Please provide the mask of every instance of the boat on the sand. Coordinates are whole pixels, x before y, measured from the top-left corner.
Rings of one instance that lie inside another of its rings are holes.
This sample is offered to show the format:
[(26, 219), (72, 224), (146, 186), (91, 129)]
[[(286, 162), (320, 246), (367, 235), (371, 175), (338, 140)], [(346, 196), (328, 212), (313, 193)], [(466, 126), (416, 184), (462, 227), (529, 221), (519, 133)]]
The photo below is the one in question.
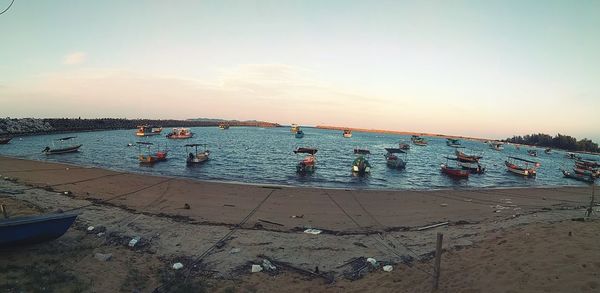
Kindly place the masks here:
[(17, 217), (5, 219), (0, 219), (0, 247), (2, 248), (18, 246), (38, 243), (55, 239), (63, 235), (73, 223), (78, 215), (74, 213), (55, 213), (51, 214), (47, 214)]

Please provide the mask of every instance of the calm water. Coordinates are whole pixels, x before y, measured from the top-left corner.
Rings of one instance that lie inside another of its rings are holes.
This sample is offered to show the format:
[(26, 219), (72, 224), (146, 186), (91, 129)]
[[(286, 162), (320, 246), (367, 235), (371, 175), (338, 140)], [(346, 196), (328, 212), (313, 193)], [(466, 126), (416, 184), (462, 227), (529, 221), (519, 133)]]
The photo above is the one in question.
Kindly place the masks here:
[[(350, 140), (342, 137), (341, 132), (304, 127), (305, 137), (297, 140), (287, 127), (271, 128), (232, 127), (228, 130), (220, 130), (216, 127), (193, 128), (194, 138), (186, 140), (169, 140), (162, 136), (138, 138), (134, 135), (135, 130), (121, 130), (78, 133), (74, 134), (83, 145), (79, 153), (49, 156), (41, 154), (41, 150), (53, 140), (68, 135), (62, 134), (33, 136), (13, 139), (9, 145), (0, 145), (0, 154), (36, 160), (62, 162), (149, 174), (185, 177), (205, 180), (232, 181), (249, 183), (344, 188), (395, 189), (427, 189), (461, 187), (559, 186), (564, 185), (584, 186), (586, 184), (574, 180), (563, 178), (559, 168), (570, 168), (573, 164), (562, 151), (554, 151), (550, 154), (545, 154), (542, 149), (538, 149), (538, 158), (529, 157), (524, 146), (519, 150), (510, 145), (500, 152), (492, 150), (480, 142), (462, 141), (466, 153), (483, 155), (481, 162), (487, 168), (486, 173), (480, 175), (474, 174), (465, 180), (455, 180), (440, 173), (440, 164), (446, 161), (444, 156), (453, 154), (454, 148), (446, 146), (445, 139), (429, 138), (429, 146), (423, 147), (412, 145), (408, 153), (406, 170), (399, 171), (387, 168), (384, 159), (385, 147), (397, 147), (399, 141), (409, 142), (410, 137), (397, 135), (355, 132)], [(137, 160), (138, 148), (126, 146), (141, 140), (166, 145), (170, 151), (169, 160), (150, 167), (140, 166)], [(540, 161), (542, 165), (536, 178), (524, 178), (508, 173), (503, 163), (508, 154)], [(300, 176), (295, 173), (295, 165), (302, 157), (291, 152), (298, 146), (318, 147), (318, 166), (314, 175)], [(354, 158), (353, 151), (354, 147), (365, 147), (371, 150), (370, 162), (373, 166), (371, 174), (364, 178), (351, 176), (351, 164)], [(206, 143), (211, 152), (210, 160), (201, 166), (187, 167), (185, 163), (186, 153), (183, 145), (189, 143)]]

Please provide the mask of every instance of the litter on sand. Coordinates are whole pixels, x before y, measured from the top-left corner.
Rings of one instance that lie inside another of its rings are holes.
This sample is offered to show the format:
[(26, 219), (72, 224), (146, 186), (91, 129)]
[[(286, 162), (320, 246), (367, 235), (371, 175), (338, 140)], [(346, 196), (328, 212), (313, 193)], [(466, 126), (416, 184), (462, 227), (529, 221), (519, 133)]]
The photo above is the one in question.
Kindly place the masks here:
[(384, 267), (383, 265), (383, 270), (387, 272), (391, 272), (393, 270), (393, 266), (389, 265), (385, 265)]
[(309, 228), (311, 229), (307, 229), (303, 232), (309, 234), (317, 235), (323, 232), (322, 231), (322, 230), (315, 229)]
[(130, 247), (134, 247), (141, 238), (138, 236), (137, 236), (132, 239), (130, 241), (128, 245)]
[(254, 273), (262, 271), (263, 269), (261, 265), (255, 265), (253, 264), (251, 268), (251, 272)]
[(179, 262), (175, 263), (174, 263), (172, 267), (173, 269), (178, 270), (182, 268), (183, 268), (183, 264)]

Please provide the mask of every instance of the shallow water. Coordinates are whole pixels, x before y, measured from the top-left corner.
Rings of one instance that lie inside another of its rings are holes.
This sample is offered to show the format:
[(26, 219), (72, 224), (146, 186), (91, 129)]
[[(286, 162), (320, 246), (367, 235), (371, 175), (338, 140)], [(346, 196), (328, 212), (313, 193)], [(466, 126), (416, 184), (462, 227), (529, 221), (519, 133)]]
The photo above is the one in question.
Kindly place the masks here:
[[(191, 140), (170, 140), (162, 136), (141, 138), (135, 137), (135, 130), (119, 130), (72, 133), (83, 146), (78, 153), (47, 156), (40, 151), (54, 140), (67, 135), (59, 134), (31, 136), (13, 139), (9, 145), (0, 145), (0, 154), (36, 160), (61, 162), (148, 174), (186, 177), (205, 180), (232, 181), (248, 183), (340, 188), (399, 189), (430, 189), (464, 187), (503, 187), (585, 185), (587, 184), (563, 177), (559, 168), (572, 168), (573, 161), (565, 158), (565, 152), (553, 150), (551, 154), (545, 154), (542, 149), (538, 149), (538, 158), (527, 156), (527, 148), (523, 147), (519, 150), (508, 144), (503, 151), (490, 150), (483, 142), (462, 141), (465, 153), (483, 155), (481, 162), (486, 168), (486, 174), (472, 174), (469, 179), (457, 180), (440, 173), (440, 164), (446, 162), (444, 156), (453, 154), (455, 149), (447, 146), (443, 138), (427, 138), (429, 145), (424, 147), (412, 145), (406, 157), (407, 163), (405, 170), (393, 170), (386, 167), (384, 156), (386, 147), (397, 147), (400, 141), (409, 143), (410, 137), (401, 135), (353, 132), (353, 138), (343, 138), (341, 131), (335, 131), (304, 127), (305, 137), (300, 139), (294, 137), (287, 127), (273, 128), (234, 127), (227, 130), (221, 130), (215, 127), (191, 128), (195, 135)], [(150, 167), (139, 165), (137, 159), (139, 152), (138, 146), (126, 146), (137, 141), (148, 141), (169, 148), (169, 161), (158, 163)], [(510, 155), (542, 162), (536, 178), (522, 178), (506, 171), (504, 160)], [(318, 163), (316, 173), (306, 176), (298, 176), (295, 171), (295, 165), (302, 157), (291, 152), (298, 146), (316, 147)], [(368, 148), (372, 154), (369, 159), (373, 167), (370, 176), (356, 177), (351, 174), (351, 164), (354, 158), (353, 151), (355, 147)], [(186, 167), (186, 151), (183, 146), (189, 143), (206, 143), (211, 153), (209, 161), (200, 166)]]

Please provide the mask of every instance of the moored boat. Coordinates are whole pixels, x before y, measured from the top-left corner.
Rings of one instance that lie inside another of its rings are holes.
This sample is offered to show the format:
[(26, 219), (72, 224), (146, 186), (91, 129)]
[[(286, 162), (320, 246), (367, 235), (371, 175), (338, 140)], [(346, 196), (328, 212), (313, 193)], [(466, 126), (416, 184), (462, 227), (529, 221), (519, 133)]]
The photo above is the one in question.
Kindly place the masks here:
[(358, 156), (355, 159), (352, 164), (352, 172), (355, 174), (360, 175), (364, 175), (370, 173), (371, 167), (371, 166), (367, 158), (370, 153), (370, 151), (366, 149), (360, 149), (356, 148), (358, 149), (354, 149), (354, 154)]
[(504, 144), (501, 142), (489, 142), (488, 144), (491, 149), (498, 151), (502, 151), (504, 148)]
[(299, 128), (295, 134), (295, 137), (298, 138), (303, 138), (304, 136), (304, 132), (300, 129)]
[(159, 135), (162, 131), (162, 127), (156, 126), (145, 125), (141, 125), (137, 127), (136, 135), (139, 136), (152, 136)]
[(565, 177), (593, 184), (595, 180), (596, 179), (592, 176), (582, 174), (572, 173), (565, 170), (561, 170), (564, 176)]
[(391, 168), (398, 169), (404, 169), (406, 166), (406, 160), (399, 158), (397, 154), (404, 154), (406, 158), (406, 152), (400, 148), (384, 148), (387, 152), (384, 156), (386, 160), (386, 165)]
[(551, 154), (552, 149), (551, 148), (547, 148), (543, 151), (547, 154)]
[(456, 150), (455, 153), (458, 159), (463, 162), (479, 162), (479, 161), (482, 157), (483, 156), (472, 155), (468, 155), (460, 151)]
[(171, 132), (165, 136), (168, 138), (171, 139), (187, 139), (193, 137), (193, 134), (189, 128), (173, 128), (172, 132)]
[(296, 172), (300, 174), (314, 173), (316, 166), (316, 154), (318, 150), (314, 148), (300, 147), (293, 151), (296, 154), (307, 154), (296, 166)]
[[(206, 144), (185, 144), (186, 152), (188, 155), (186, 159), (186, 165), (190, 166), (195, 165), (201, 164), (207, 161), (209, 158), (210, 151), (206, 148)], [(199, 145), (200, 146), (204, 146), (204, 150), (200, 152), (198, 150)], [(188, 152), (188, 148), (194, 148), (194, 152)]]
[(411, 137), (411, 141), (416, 145), (421, 146), (426, 146), (428, 143), (425, 139), (419, 136), (415, 135), (414, 135)]
[(403, 150), (408, 150), (410, 149), (410, 145), (406, 143), (399, 143), (399, 148)]
[(587, 176), (598, 178), (596, 177), (600, 177), (600, 171), (598, 170), (586, 168), (581, 168), (577, 166), (576, 165), (573, 169), (574, 173)]
[(463, 147), (459, 139), (447, 138), (446, 145), (447, 143), (447, 146), (458, 148), (462, 148)]
[(0, 220), (0, 247), (5, 248), (20, 245), (32, 244), (52, 240), (61, 236), (66, 232), (76, 219), (77, 214), (73, 213), (58, 213), (54, 214), (47, 214), (9, 218)]
[(533, 157), (537, 157), (537, 150), (527, 150), (528, 155), (529, 155)]
[[(168, 151), (166, 150), (167, 149), (163, 150), (158, 149), (156, 152), (150, 151), (150, 149), (153, 144), (154, 143), (146, 142), (137, 142), (139, 149), (140, 153), (138, 157), (140, 164), (153, 164), (159, 162), (168, 160), (167, 159)], [(143, 153), (142, 148), (144, 145), (148, 150), (148, 152), (144, 152)]]
[[(508, 171), (509, 171), (515, 174), (530, 177), (534, 177), (537, 173), (537, 169), (541, 164), (538, 162), (528, 160), (516, 157), (509, 156), (505, 163), (507, 167)], [(519, 165), (520, 162), (523, 165)]]
[(290, 132), (295, 134), (298, 131), (299, 127), (297, 124), (292, 124), (290, 130)]
[(352, 131), (349, 129), (345, 129), (343, 132), (343, 137), (346, 138), (351, 138), (352, 136)]
[(65, 137), (52, 141), (52, 147), (48, 146), (41, 152), (47, 155), (62, 154), (69, 153), (78, 152), (82, 144), (75, 143), (74, 141), (77, 137)]
[(8, 144), (12, 139), (11, 137), (2, 137), (4, 138), (0, 138), (0, 145), (4, 144)]
[(441, 169), (441, 172), (452, 177), (461, 178), (468, 178), (470, 174), (471, 173), (467, 170), (466, 170), (461, 167), (454, 167), (449, 165), (448, 161), (451, 160), (458, 160), (455, 158), (446, 157), (447, 161), (447, 162), (440, 165)]
[(219, 126), (218, 124), (219, 129), (224, 130), (226, 130), (230, 128), (230, 125), (227, 123), (219, 123)]

